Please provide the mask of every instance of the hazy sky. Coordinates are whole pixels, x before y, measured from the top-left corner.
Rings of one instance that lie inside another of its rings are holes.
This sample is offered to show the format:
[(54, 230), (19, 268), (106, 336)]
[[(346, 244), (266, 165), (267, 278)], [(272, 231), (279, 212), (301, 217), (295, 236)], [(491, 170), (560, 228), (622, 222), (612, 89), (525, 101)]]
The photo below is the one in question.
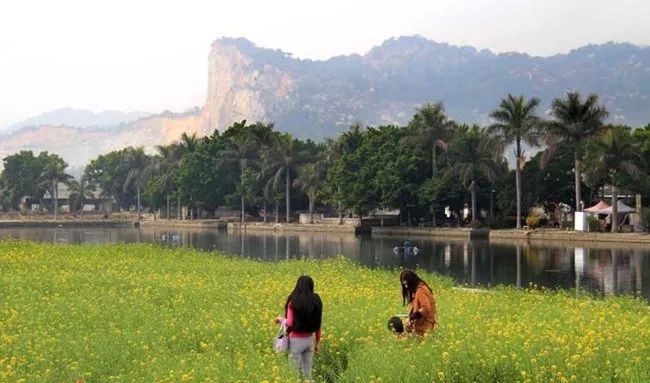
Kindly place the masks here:
[(2, 0), (0, 4), (0, 129), (42, 112), (65, 106), (96, 111), (107, 110), (182, 111), (187, 108), (203, 104), (206, 91), (207, 57), (211, 41), (221, 36), (243, 36), (264, 47), (279, 48), (301, 58), (324, 59), (338, 54), (363, 53), (391, 36), (419, 34), (434, 40), (459, 45), (470, 45), (495, 51), (517, 51), (544, 56), (559, 53), (590, 43), (624, 41), (650, 46), (650, 1), (646, 0), (422, 0), (358, 1), (350, 0), (306, 1), (186, 0), (180, 1), (150, 0)]

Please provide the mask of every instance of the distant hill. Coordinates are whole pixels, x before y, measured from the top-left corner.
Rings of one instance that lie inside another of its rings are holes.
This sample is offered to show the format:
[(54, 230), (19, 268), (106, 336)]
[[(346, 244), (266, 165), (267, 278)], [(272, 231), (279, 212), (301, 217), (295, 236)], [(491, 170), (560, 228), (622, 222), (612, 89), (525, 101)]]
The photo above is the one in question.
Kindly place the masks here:
[[(71, 165), (80, 166), (99, 153), (129, 145), (143, 145), (151, 150), (155, 145), (176, 140), (184, 130), (202, 135), (223, 129), (242, 119), (273, 121), (279, 130), (288, 131), (301, 138), (319, 138), (336, 136), (356, 120), (368, 125), (406, 123), (423, 102), (443, 101), (451, 118), (471, 123), (486, 123), (488, 115), (508, 93), (540, 97), (542, 101), (540, 112), (544, 113), (552, 100), (570, 90), (598, 94), (609, 110), (611, 122), (640, 126), (650, 122), (650, 48), (623, 43), (592, 45), (549, 57), (537, 57), (516, 53), (496, 54), (490, 51), (435, 42), (419, 36), (391, 38), (363, 55), (336, 56), (324, 61), (300, 60), (283, 51), (258, 47), (246, 39), (222, 38), (213, 42), (208, 59), (208, 93), (204, 107), (180, 115), (168, 113), (125, 121), (130, 118), (127, 114), (88, 118), (82, 113), (56, 113), (58, 120), (46, 114), (22, 123), (23, 129), (4, 136), (0, 142), (0, 156), (25, 148), (59, 152)], [(118, 121), (119, 128), (106, 129), (111, 123), (101, 124), (96, 121)]]
[(149, 116), (152, 113), (142, 112), (134, 112), (108, 111), (94, 112), (70, 108), (55, 109), (27, 119), (19, 123), (10, 126), (8, 130), (14, 131), (24, 127), (36, 127), (44, 125), (63, 125), (73, 127), (87, 128), (92, 127), (96, 128), (107, 127), (111, 127), (130, 122)]

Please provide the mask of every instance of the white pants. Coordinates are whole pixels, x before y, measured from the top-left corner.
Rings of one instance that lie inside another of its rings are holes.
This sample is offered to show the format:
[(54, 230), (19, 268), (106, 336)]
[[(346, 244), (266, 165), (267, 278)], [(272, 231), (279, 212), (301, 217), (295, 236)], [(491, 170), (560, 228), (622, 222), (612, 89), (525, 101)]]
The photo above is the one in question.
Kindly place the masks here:
[(290, 359), (295, 366), (300, 369), (301, 376), (307, 378), (311, 378), (311, 371), (313, 363), (314, 349), (314, 335), (306, 338), (290, 338), (289, 345), (289, 355)]

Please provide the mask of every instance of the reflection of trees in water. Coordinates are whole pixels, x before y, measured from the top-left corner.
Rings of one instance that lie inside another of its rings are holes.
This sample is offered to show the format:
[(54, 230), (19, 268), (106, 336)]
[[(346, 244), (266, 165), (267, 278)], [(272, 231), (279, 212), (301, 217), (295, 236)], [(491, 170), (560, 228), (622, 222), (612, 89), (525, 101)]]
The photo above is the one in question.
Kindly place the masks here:
[(178, 229), (166, 227), (142, 227), (138, 229), (124, 226), (120, 227), (0, 228), (0, 238), (7, 237), (36, 241), (82, 243), (151, 242), (171, 247), (189, 246), (248, 257), (277, 260), (301, 257), (324, 258), (341, 254), (365, 266), (394, 268), (407, 267), (434, 271), (450, 276), (461, 284), (490, 286), (504, 284), (525, 287), (531, 282), (542, 286), (571, 288), (581, 292), (596, 291), (603, 294), (635, 294), (650, 300), (650, 252), (644, 248), (632, 249), (612, 249), (603, 244), (597, 246), (603, 248), (576, 247), (565, 244), (549, 243), (540, 244), (524, 242), (504, 244), (447, 239), (415, 238), (410, 241), (421, 250), (417, 256), (404, 257), (402, 252), (396, 256), (392, 249), (397, 245), (401, 246), (406, 238), (387, 237), (361, 238), (350, 235), (330, 233), (301, 233), (288, 235), (282, 232), (246, 233), (199, 229)]

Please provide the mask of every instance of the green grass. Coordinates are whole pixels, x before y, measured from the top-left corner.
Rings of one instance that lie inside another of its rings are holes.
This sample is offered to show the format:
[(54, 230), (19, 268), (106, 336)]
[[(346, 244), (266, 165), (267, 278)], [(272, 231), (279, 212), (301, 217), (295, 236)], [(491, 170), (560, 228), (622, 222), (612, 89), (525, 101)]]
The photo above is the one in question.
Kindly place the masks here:
[(375, 270), (359, 267), (343, 259), (273, 263), (237, 259), (185, 249), (164, 249), (150, 245), (54, 245), (9, 241), (0, 243), (0, 382), (264, 382), (283, 382), (297, 379), (285, 356), (272, 353), (271, 345), (276, 329), (271, 320), (282, 313), (282, 304), (301, 273), (311, 274), (324, 301), (323, 348), (316, 357), (315, 374), (319, 381), (340, 382), (417, 382), (514, 381), (650, 382), (650, 311), (646, 302), (629, 297), (596, 299), (557, 292), (498, 288), (484, 294), (455, 288), (448, 279), (424, 273), (438, 299), (440, 328), (421, 341), (394, 337), (386, 329), (387, 318), (402, 311), (397, 271)]

